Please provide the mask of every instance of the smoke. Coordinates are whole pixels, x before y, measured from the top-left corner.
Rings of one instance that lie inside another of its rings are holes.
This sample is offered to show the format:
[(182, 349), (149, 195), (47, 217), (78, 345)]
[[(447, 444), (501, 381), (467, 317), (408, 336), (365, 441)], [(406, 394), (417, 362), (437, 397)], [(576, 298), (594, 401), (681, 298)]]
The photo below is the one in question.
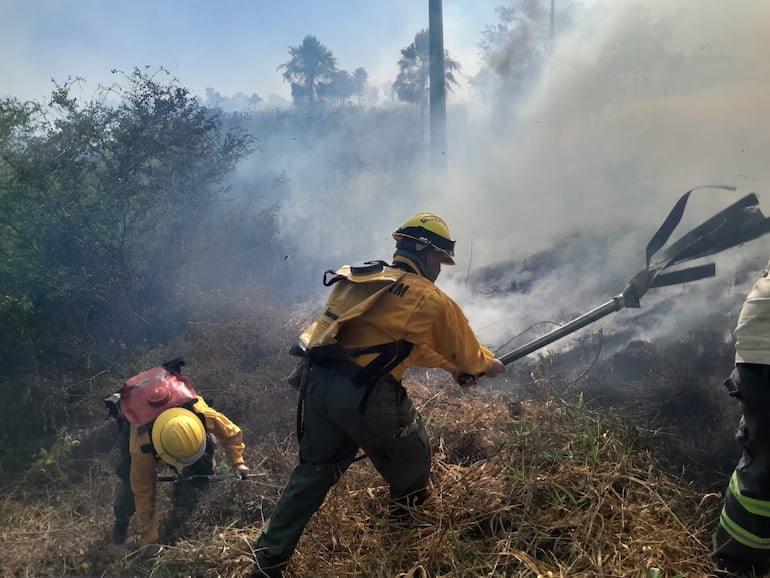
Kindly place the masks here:
[[(706, 4), (698, 2), (618, 2), (599, 0), (579, 6), (571, 28), (558, 37), (539, 75), (524, 93), (511, 93), (508, 110), (499, 108), (506, 96), (498, 94), (493, 109), (470, 106), (467, 123), (450, 137), (450, 147), (461, 141), (460, 158), (453, 154), (448, 185), (434, 195), (434, 207), (444, 215), (458, 241), (458, 269), (444, 278), (444, 287), (463, 304), (484, 342), (499, 345), (538, 321), (554, 320), (562, 323), (604, 302), (624, 287), (629, 277), (644, 267), (644, 247), (680, 195), (697, 185), (727, 183), (740, 187), (736, 193), (707, 189), (694, 192), (678, 232), (682, 234), (748, 192), (756, 191), (768, 214), (770, 171), (766, 162), (770, 121), (765, 109), (770, 95), (770, 65), (765, 56), (770, 43), (770, 6), (763, 3)], [(650, 339), (694, 330), (717, 309), (736, 315), (740, 302), (767, 261), (767, 239), (763, 238), (716, 257), (717, 278), (677, 287), (652, 290), (643, 300), (641, 311), (625, 310), (596, 325), (611, 331), (631, 326), (636, 338)], [(468, 273), (502, 261), (510, 264), (508, 279), (497, 279), (504, 286), (515, 282), (519, 264), (534, 254), (553, 249), (559, 254), (539, 272), (526, 293), (491, 297), (468, 290)], [(522, 69), (511, 64), (516, 46), (508, 44), (503, 59), (513, 75)], [(503, 77), (498, 86), (509, 89), (513, 85)]]
[[(287, 179), (279, 202), (277, 267), (292, 267), (284, 279), (301, 287), (305, 299), (319, 301), (326, 296), (319, 282), (323, 271), (348, 262), (373, 258), (388, 259), (394, 246), (389, 234), (411, 215), (425, 210), (444, 216), (457, 243), (457, 267), (445, 269), (437, 284), (461, 304), (482, 341), (495, 349), (520, 334), (526, 341), (555, 323), (564, 323), (620, 293), (632, 276), (645, 267), (645, 246), (679, 197), (694, 186), (726, 183), (739, 187), (736, 192), (704, 188), (692, 194), (683, 220), (671, 241), (749, 192), (757, 192), (764, 212), (770, 214), (770, 169), (765, 158), (770, 138), (770, 119), (765, 109), (770, 96), (770, 64), (765, 57), (770, 39), (770, 6), (760, 2), (724, 3), (595, 0), (569, 3), (569, 16), (557, 17), (557, 37), (548, 38), (547, 10), (530, 10), (517, 33), (487, 63), (484, 82), (474, 83), (474, 99), (448, 104), (448, 175), (444, 181), (430, 177), (427, 158), (410, 158), (404, 136), (419, 119), (416, 107), (404, 107), (400, 117), (387, 104), (367, 111), (358, 122), (342, 116), (332, 132), (310, 112), (302, 126), (290, 126), (277, 117), (272, 132), (262, 135), (254, 164), (243, 168), (243, 179), (251, 178), (265, 162), (284, 168)], [(768, 260), (764, 238), (714, 257), (718, 277), (682, 286), (654, 289), (642, 298), (641, 309), (623, 309), (586, 329), (651, 340), (697, 330), (720, 313), (733, 323), (743, 298)]]

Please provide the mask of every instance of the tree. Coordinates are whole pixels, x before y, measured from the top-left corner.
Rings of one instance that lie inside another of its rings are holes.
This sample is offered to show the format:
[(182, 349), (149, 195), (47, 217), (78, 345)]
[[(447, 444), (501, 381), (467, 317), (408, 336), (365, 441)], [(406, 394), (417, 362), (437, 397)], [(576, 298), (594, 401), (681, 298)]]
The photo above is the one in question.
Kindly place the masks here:
[(316, 102), (329, 84), (333, 82), (338, 71), (337, 62), (331, 51), (314, 36), (308, 34), (299, 46), (289, 46), (290, 61), (280, 65), (277, 70), (283, 70), (282, 76), (286, 81), (291, 83), (292, 95), (295, 104), (312, 104)]
[(354, 93), (359, 96), (363, 96), (364, 93), (368, 87), (368, 75), (367, 71), (363, 68), (359, 67), (360, 68), (356, 68), (353, 74), (353, 80), (355, 88)]
[(336, 100), (339, 105), (345, 103), (354, 95), (362, 96), (368, 85), (368, 74), (365, 69), (358, 67), (351, 76), (351, 74), (344, 70), (338, 70), (332, 75), (331, 80), (328, 84), (323, 84), (318, 87), (318, 95), (320, 100)]
[(331, 77), (329, 83), (319, 85), (318, 90), (319, 100), (329, 100), (334, 99), (340, 104), (345, 102), (356, 93), (356, 86), (354, 78), (346, 70), (337, 70)]
[[(251, 147), (251, 138), (237, 131), (220, 131), (218, 118), (175, 82), (165, 83), (145, 71), (135, 70), (126, 83), (108, 88), (119, 102), (104, 98), (84, 103), (70, 97), (68, 85), (56, 87), (48, 111), (27, 107), (11, 101), (0, 101), (0, 281), (1, 315), (25, 316), (31, 321), (24, 329), (32, 344), (33, 365), (53, 350), (62, 366), (85, 363), (82, 354), (108, 357), (111, 346), (117, 350), (135, 341), (158, 339), (169, 328), (174, 307), (175, 274), (201, 247), (200, 225), (211, 212), (226, 177)], [(25, 356), (3, 351), (0, 363), (7, 370), (9, 361), (20, 362)]]
[(205, 89), (206, 99), (203, 103), (207, 108), (218, 108), (225, 112), (233, 112), (243, 110), (249, 110), (253, 111), (263, 104), (264, 99), (255, 93), (248, 95), (240, 91), (230, 96), (223, 95), (212, 88), (208, 87)]
[[(499, 22), (483, 28), (478, 46), (484, 65), (480, 78), (482, 80), (491, 73), (504, 81), (506, 97), (510, 99), (511, 91), (520, 95), (535, 77), (542, 71), (553, 42), (552, 33), (554, 2), (547, 0), (508, 0), (495, 8)], [(572, 19), (573, 0), (558, 0), (558, 21), (561, 28), (568, 26)]]
[[(414, 40), (411, 44), (401, 50), (401, 56), (398, 63), (399, 72), (392, 88), (400, 101), (420, 106), (421, 127), (425, 127), (425, 113), (429, 97), (430, 73), (429, 34), (428, 29), (422, 29), (416, 33)], [(448, 51), (445, 50), (444, 60), (445, 74), (445, 83), (447, 92), (451, 92), (453, 86), (459, 85), (454, 73), (459, 72), (461, 65), (450, 57)]]
[(121, 83), (100, 91), (96, 100), (82, 103), (70, 95), (70, 83), (56, 87), (48, 107), (0, 99), (0, 420), (6, 428), (0, 447), (0, 463), (9, 464), (11, 454), (27, 455), (37, 436), (57, 429), (66, 418), (71, 392), (57, 385), (62, 375), (93, 375), (178, 334), (186, 318), (185, 298), (191, 293), (185, 272), (194, 269), (207, 247), (206, 229), (227, 187), (226, 181), (237, 163), (251, 149), (251, 137), (238, 130), (222, 130), (220, 117), (204, 107), (175, 81), (161, 83), (157, 74), (136, 70)]

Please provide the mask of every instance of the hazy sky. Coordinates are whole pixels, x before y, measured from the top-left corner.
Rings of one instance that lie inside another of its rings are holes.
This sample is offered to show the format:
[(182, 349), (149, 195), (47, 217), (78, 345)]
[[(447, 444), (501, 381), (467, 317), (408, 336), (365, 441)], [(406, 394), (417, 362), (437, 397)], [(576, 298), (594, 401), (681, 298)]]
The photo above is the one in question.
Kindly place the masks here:
[[(86, 78), (85, 95), (99, 84), (114, 81), (109, 71), (113, 68), (129, 72), (136, 66), (165, 67), (185, 86), (201, 96), (209, 86), (227, 97), (239, 92), (268, 98), (271, 93), (290, 98), (290, 89), (275, 68), (289, 60), (288, 47), (299, 45), (306, 34), (313, 34), (336, 55), (340, 68), (350, 71), (363, 66), (369, 73), (372, 84), (390, 83), (395, 78), (400, 49), (410, 44), (418, 30), (428, 26), (428, 0), (419, 0), (147, 0), (0, 0), (0, 96), (14, 96), (24, 99), (46, 98), (52, 88), (51, 77), (62, 83), (69, 76)], [(477, 45), (483, 27), (496, 21), (496, 0), (443, 0), (445, 46), (469, 75), (477, 70)]]

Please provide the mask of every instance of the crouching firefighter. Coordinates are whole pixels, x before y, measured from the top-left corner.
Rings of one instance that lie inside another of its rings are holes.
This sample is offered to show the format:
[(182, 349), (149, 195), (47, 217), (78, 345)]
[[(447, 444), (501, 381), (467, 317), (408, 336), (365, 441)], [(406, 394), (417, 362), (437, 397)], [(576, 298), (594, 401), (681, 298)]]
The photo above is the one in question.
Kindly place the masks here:
[(426, 499), (431, 462), (431, 450), (426, 430), (401, 381), (407, 367), (444, 368), (459, 380), (461, 374), (496, 376), (504, 371), (504, 366), (487, 347), (480, 345), (460, 307), (434, 284), (443, 265), (454, 265), (454, 245), (445, 222), (434, 214), (422, 213), (411, 218), (393, 234), (396, 244), (392, 265), (377, 260), (325, 272), (323, 284), (332, 289), (324, 311), (301, 336), (293, 352), (302, 357), (299, 370), (294, 373), (300, 391), (298, 413), (299, 461), (255, 545), (256, 561), (253, 576), (280, 578), (311, 516), (320, 508), (329, 490), (354, 461), (361, 448), (390, 487), (392, 513), (399, 518)]
[(736, 575), (760, 576), (770, 572), (770, 276), (768, 267), (761, 278), (757, 280), (742, 306), (735, 330), (735, 368), (725, 383), (731, 396), (739, 400), (742, 413), (736, 437), (743, 448), (743, 453), (729, 480), (718, 526), (714, 534), (712, 558), (718, 567)]
[(121, 390), (105, 399), (110, 414), (117, 419), (120, 431), (118, 443), (120, 456), (116, 471), (121, 483), (115, 491), (113, 541), (118, 544), (126, 542), (130, 519), (136, 513), (136, 528), (143, 544), (155, 544), (160, 538), (156, 505), (158, 476), (157, 469), (160, 463), (168, 465), (179, 478), (174, 485), (174, 508), (165, 526), (164, 539), (172, 538), (171, 534), (191, 512), (215, 467), (214, 453), (218, 441), (231, 462), (236, 474), (243, 477), (250, 472), (243, 459), (244, 446), (241, 429), (221, 413), (212, 408), (197, 394), (188, 380), (180, 372), (185, 360), (179, 358), (152, 368), (128, 379)]

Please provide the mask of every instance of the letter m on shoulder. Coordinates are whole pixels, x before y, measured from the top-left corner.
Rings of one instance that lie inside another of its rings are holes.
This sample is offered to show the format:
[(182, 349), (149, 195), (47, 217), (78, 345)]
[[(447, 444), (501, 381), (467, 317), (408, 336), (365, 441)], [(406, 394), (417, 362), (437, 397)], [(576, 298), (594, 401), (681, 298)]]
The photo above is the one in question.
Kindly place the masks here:
[(408, 291), (409, 286), (402, 283), (395, 283), (388, 291), (392, 294), (397, 295), (395, 296), (401, 297)]

